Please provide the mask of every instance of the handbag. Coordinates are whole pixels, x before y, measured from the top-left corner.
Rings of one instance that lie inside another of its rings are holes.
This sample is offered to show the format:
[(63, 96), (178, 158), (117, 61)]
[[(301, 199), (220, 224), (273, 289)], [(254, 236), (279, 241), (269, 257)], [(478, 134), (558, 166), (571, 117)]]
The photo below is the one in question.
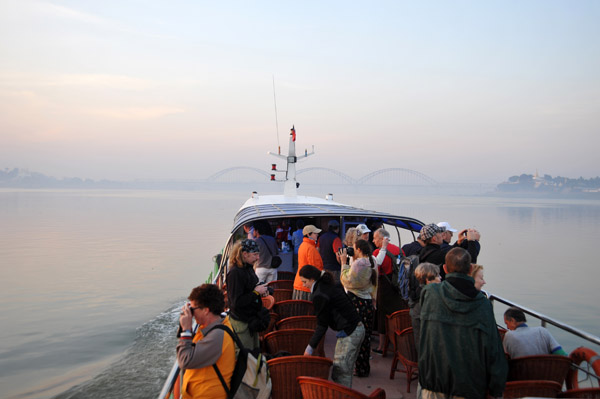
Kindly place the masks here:
[(264, 243), (270, 255), (272, 256), (270, 268), (273, 269), (275, 269), (279, 267), (282, 263), (282, 258), (277, 255), (273, 255), (272, 251), (270, 250), (269, 246), (265, 240), (261, 237), (259, 237)]

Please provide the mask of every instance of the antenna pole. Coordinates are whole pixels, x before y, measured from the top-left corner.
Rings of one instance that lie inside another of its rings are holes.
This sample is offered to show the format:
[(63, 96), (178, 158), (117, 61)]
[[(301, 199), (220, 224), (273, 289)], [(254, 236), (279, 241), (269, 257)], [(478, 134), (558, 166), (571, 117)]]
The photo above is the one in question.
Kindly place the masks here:
[(275, 113), (276, 129), (277, 140), (279, 151), (280, 154), (281, 152), (279, 139), (278, 128), (278, 115), (276, 101), (276, 96), (275, 87), (274, 74), (272, 78), (273, 82), (273, 86), (274, 102)]

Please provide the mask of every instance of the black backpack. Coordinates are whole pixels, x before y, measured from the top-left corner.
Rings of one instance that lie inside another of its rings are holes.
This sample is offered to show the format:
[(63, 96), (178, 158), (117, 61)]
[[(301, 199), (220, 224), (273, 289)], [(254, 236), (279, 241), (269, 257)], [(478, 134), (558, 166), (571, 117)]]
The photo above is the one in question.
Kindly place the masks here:
[(260, 399), (265, 399), (270, 398), (272, 385), (267, 365), (267, 359), (261, 354), (259, 349), (251, 350), (245, 348), (236, 333), (227, 326), (222, 324), (217, 324), (207, 331), (206, 335), (214, 329), (219, 329), (223, 330), (229, 334), (239, 349), (229, 388), (217, 365), (213, 363), (213, 367), (223, 386), (227, 394), (228, 399), (241, 398), (246, 398), (250, 397)]

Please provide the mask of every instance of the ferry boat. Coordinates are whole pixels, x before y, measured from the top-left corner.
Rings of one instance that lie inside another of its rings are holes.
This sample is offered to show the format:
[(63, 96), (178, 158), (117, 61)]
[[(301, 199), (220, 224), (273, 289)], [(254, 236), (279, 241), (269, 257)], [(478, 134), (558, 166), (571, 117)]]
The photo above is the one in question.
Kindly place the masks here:
[[(296, 179), (296, 162), (313, 154), (314, 150), (309, 154), (306, 150), (302, 156), (296, 156), (296, 133), (293, 127), (290, 133), (288, 155), (269, 153), (286, 161), (286, 170), (278, 170), (275, 164), (272, 165), (271, 181), (284, 181), (283, 195), (264, 195), (254, 192), (238, 211), (222, 252), (214, 258), (215, 267), (206, 280), (224, 288), (228, 267), (229, 255), (234, 243), (238, 240), (247, 237), (243, 227), (258, 221), (267, 221), (274, 227), (286, 220), (293, 228), (296, 219), (302, 219), (307, 224), (312, 224), (318, 227), (327, 225), (330, 220), (338, 220), (340, 228), (342, 238), (349, 227), (375, 222), (388, 230), (398, 247), (415, 240), (424, 223), (415, 218), (368, 210), (335, 202), (332, 194), (327, 194), (324, 198), (320, 198), (298, 195), (299, 183)], [(365, 397), (394, 398), (415, 398), (417, 389), (414, 377), (409, 378), (402, 364), (395, 357), (392, 343), (389, 350), (382, 356), (373, 353), (371, 360), (371, 375), (367, 378), (353, 378), (353, 390), (362, 393)], [(571, 368), (562, 390), (569, 390), (567, 395), (575, 395), (577, 388), (584, 388), (578, 397), (600, 397), (600, 357), (591, 348), (579, 347), (570, 354)], [(540, 321), (542, 327), (551, 324), (595, 345), (600, 345), (600, 338), (551, 318), (535, 311), (490, 293), (486, 293), (491, 302), (519, 308), (528, 315)], [(176, 360), (157, 399), (178, 398), (178, 379), (181, 371)], [(282, 264), (277, 270), (279, 275), (287, 275), (290, 279), (295, 273), (292, 260), (293, 249), (286, 250), (285, 246), (278, 255), (282, 258)], [(331, 329), (325, 337), (325, 355), (332, 358), (336, 339)], [(285, 178), (281, 180), (276, 179), (277, 173), (285, 173)], [(372, 339), (378, 339), (378, 334), (374, 333)], [(597, 391), (589, 391), (590, 387), (596, 387)], [(396, 367), (392, 367), (393, 362), (398, 363)], [(279, 397), (287, 397), (280, 393)]]

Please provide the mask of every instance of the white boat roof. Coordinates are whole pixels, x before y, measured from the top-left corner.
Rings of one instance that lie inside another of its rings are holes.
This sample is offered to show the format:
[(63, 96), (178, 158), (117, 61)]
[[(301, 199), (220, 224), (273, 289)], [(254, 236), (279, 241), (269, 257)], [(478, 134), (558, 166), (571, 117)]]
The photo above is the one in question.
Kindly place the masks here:
[(232, 233), (236, 231), (239, 227), (249, 222), (264, 219), (272, 219), (306, 217), (341, 216), (350, 216), (381, 220), (384, 223), (415, 232), (419, 232), (424, 224), (417, 219), (359, 208), (335, 202), (331, 200), (308, 196), (256, 195), (247, 200), (235, 216)]

